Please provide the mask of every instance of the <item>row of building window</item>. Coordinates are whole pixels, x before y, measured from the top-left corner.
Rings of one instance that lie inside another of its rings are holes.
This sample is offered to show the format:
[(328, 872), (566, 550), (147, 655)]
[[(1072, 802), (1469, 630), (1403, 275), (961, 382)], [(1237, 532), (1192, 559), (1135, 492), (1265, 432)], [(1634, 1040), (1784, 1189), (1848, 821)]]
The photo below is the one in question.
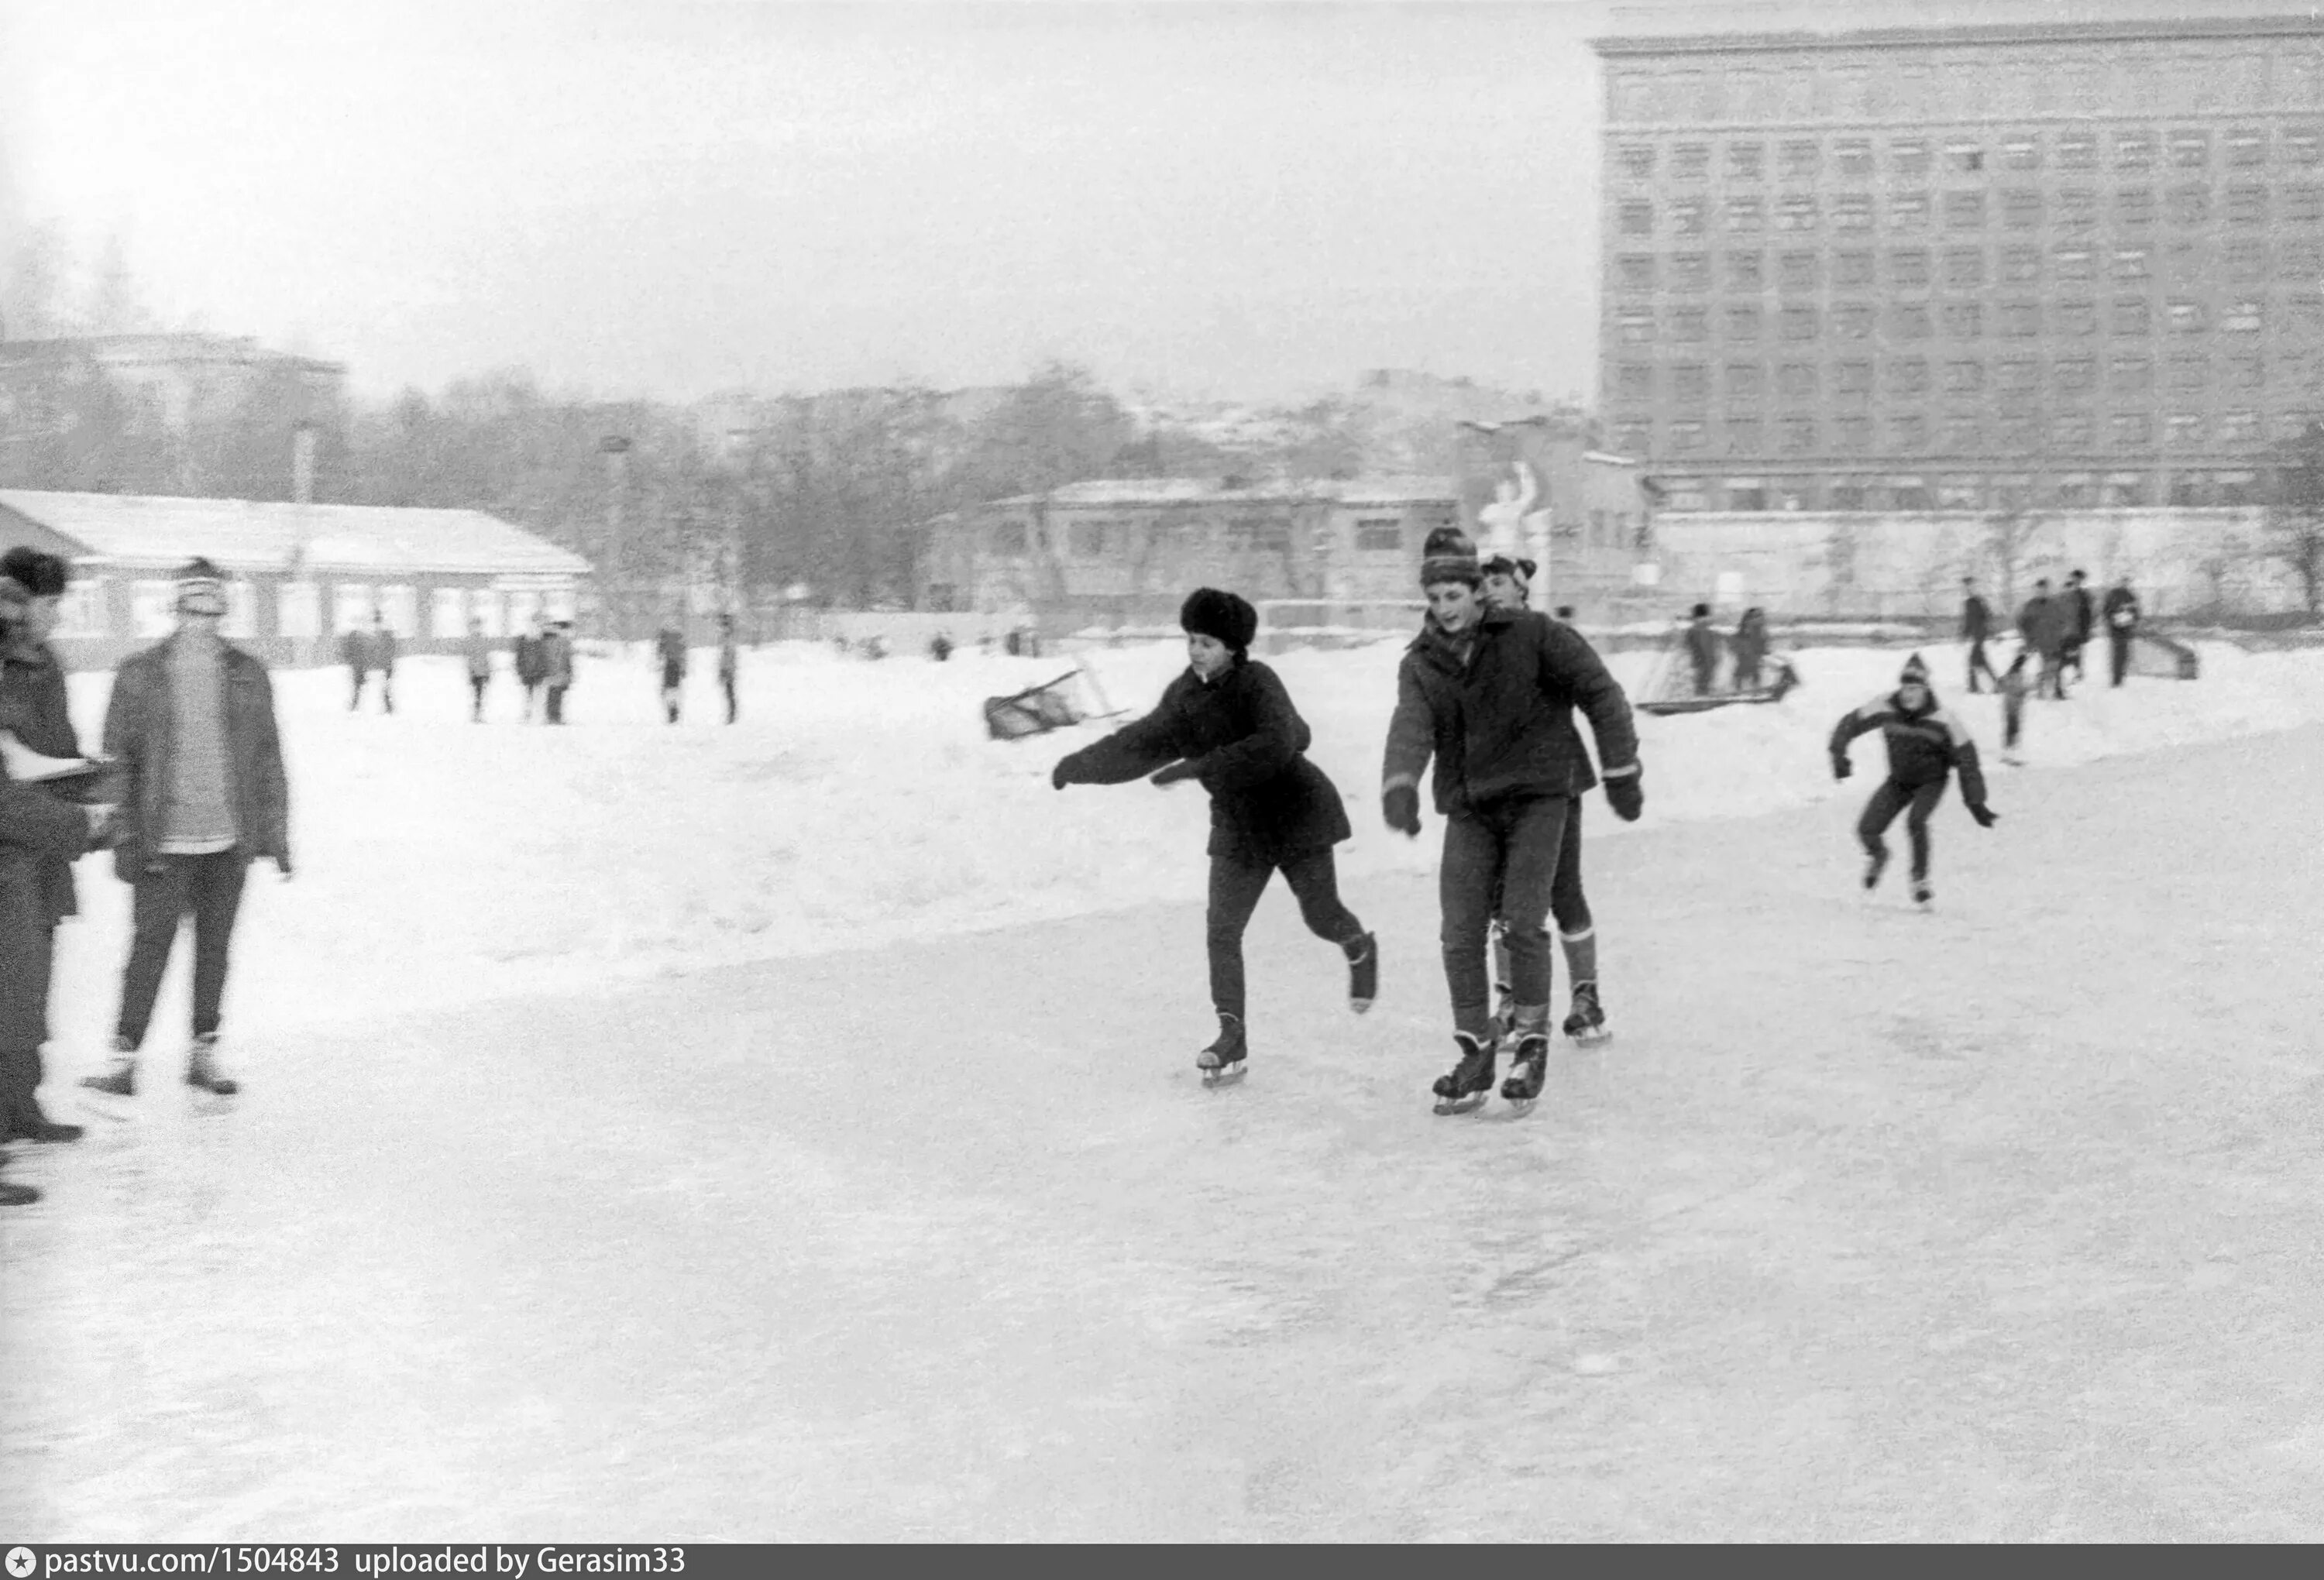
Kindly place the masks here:
[[(1778, 340), (1811, 342), (1824, 333), (1841, 340), (1869, 339), (1879, 326), (1891, 339), (1927, 339), (1936, 335), (1940, 324), (1946, 339), (1976, 339), (1989, 334), (2008, 338), (2032, 338), (2048, 329), (2061, 335), (2096, 335), (2103, 322), (2110, 334), (2143, 335), (2153, 332), (2255, 334), (2267, 327), (2267, 304), (2257, 298), (2227, 300), (2216, 307), (2192, 299), (2172, 299), (2157, 307), (2144, 297), (2122, 297), (2102, 305), (2096, 300), (2009, 301), (1991, 306), (1978, 302), (1840, 302), (1823, 308), (1805, 304), (1785, 305), (1770, 313), (1757, 302), (1727, 304), (1718, 316), (1722, 339), (1730, 342), (1757, 342), (1770, 323)], [(1659, 309), (1621, 306), (1614, 314), (1614, 339), (1620, 344), (1702, 342), (1711, 338), (1711, 313), (1706, 307), (1680, 305)], [(2286, 298), (2282, 317), (2291, 328), (2324, 328), (2324, 293), (2302, 292)]]
[[(1066, 557), (1086, 561), (1103, 561), (1135, 552), (1140, 547), (1167, 540), (1191, 542), (1195, 537), (1231, 553), (1277, 554), (1286, 552), (1293, 543), (1294, 523), (1287, 516), (1257, 516), (1210, 522), (1107, 517), (1065, 520), (1060, 546)], [(1406, 519), (1397, 515), (1356, 519), (1351, 539), (1357, 553), (1401, 553), (1406, 541)], [(1027, 522), (1005, 519), (990, 528), (989, 551), (999, 557), (1021, 557), (1028, 553), (1031, 539)], [(1423, 533), (1436, 520), (1433, 516), (1416, 521), (1416, 530)], [(1328, 547), (1328, 528), (1319, 535), (1318, 547)]]
[[(1883, 454), (1915, 454), (1933, 449), (1941, 454), (1973, 455), (1999, 449), (2023, 452), (2047, 445), (2069, 448), (2153, 446), (2159, 439), (2167, 446), (2236, 448), (2259, 445), (2265, 436), (2262, 413), (2246, 410), (2218, 413), (2168, 413), (2158, 425), (2148, 412), (2054, 411), (2045, 422), (1995, 420), (1984, 414), (1896, 413), (1882, 418), (1877, 436)], [(1873, 418), (1785, 417), (1768, 424), (1755, 417), (1730, 416), (1716, 427), (1727, 455), (1754, 456), (1774, 454), (1871, 453), (1877, 437)], [(1658, 439), (1653, 424), (1642, 419), (1614, 424), (1609, 436), (1618, 452), (1642, 455), (1683, 455), (1710, 451), (1715, 424), (1689, 417), (1664, 422)], [(2287, 414), (2279, 420), (2279, 434), (2287, 439), (2304, 432), (2310, 417)]]
[(2182, 508), (2244, 507), (2264, 502), (2264, 481), (2257, 472), (2239, 470), (2176, 471), (2165, 473), (2127, 470), (1999, 474), (1885, 474), (1824, 476), (1668, 477), (1663, 480), (1665, 510), (1893, 510), (2134, 508), (2167, 504)]
[[(2100, 194), (2095, 188), (2069, 188), (2047, 193), (2028, 187), (1989, 193), (1982, 189), (1837, 194), (1784, 193), (1775, 197), (1731, 196), (1722, 199), (1624, 198), (1616, 206), (1616, 234), (1633, 236), (1708, 234), (1714, 213), (1724, 234), (1808, 233), (1825, 227), (1838, 233), (1924, 231), (1940, 223), (1946, 230), (1983, 230), (1996, 214), (2006, 228), (2079, 230), (2097, 225)], [(2324, 222), (2324, 184), (2299, 183), (2273, 188), (2260, 183), (2238, 183), (2221, 189), (2190, 185), (2156, 190), (2146, 187), (2115, 188), (2109, 212), (2117, 228), (2154, 225), (2158, 216), (2175, 225), (2202, 225), (2219, 218), (2231, 226)]]
[(1935, 172), (2029, 171), (2212, 168), (2215, 145), (2219, 162), (2231, 169), (2267, 166), (2272, 152), (2282, 163), (2302, 167), (2324, 163), (2324, 131), (2314, 125), (2297, 125), (2274, 133), (2261, 126), (2232, 127), (2216, 134), (2209, 129), (2117, 128), (2107, 132), (2069, 130), (2048, 134), (2036, 131), (1941, 137), (1896, 136), (1877, 142), (1869, 137), (1737, 138), (1718, 142), (1616, 142), (1611, 161), (1617, 176), (1630, 180), (1708, 181), (1715, 171), (1727, 180), (1814, 179), (1828, 172), (1842, 178), (1868, 178), (1877, 170), (1897, 179), (1921, 178)]
[[(273, 619), (270, 631), (261, 632), (259, 618), (262, 587), (238, 577), (226, 582), (227, 610), (221, 633), (231, 639), (249, 639), (266, 634), (290, 638), (316, 639), (334, 632), (369, 629), (375, 611), (400, 638), (451, 640), (467, 636), (470, 620), (482, 621), (484, 635), (496, 639), (527, 630), (538, 618), (574, 619), (574, 596), (569, 590), (510, 592), (484, 587), (435, 586), (423, 605), (420, 589), (408, 584), (334, 583), (327, 625), (321, 588), (314, 583), (292, 582), (273, 583)], [(60, 602), (56, 635), (67, 638), (111, 636), (109, 578), (100, 574), (74, 581)], [(175, 628), (175, 583), (166, 578), (128, 579), (130, 634), (143, 639), (163, 638)]]
[[(1730, 400), (1754, 400), (1772, 392), (1787, 400), (1815, 401), (1826, 390), (1839, 396), (1918, 396), (1936, 387), (1950, 394), (2035, 393), (2046, 388), (2063, 394), (2095, 390), (2103, 373), (2108, 389), (2140, 392), (2155, 387), (2159, 372), (2164, 388), (2178, 392), (2200, 392), (2212, 388), (2214, 359), (2198, 353), (2158, 359), (2146, 354), (2125, 354), (2110, 357), (2068, 356), (2052, 359), (2013, 358), (1989, 363), (1978, 359), (1888, 358), (1878, 364), (1882, 377), (1876, 388), (1874, 362), (1855, 359), (1826, 364), (1801, 362), (1777, 363), (1771, 378), (1766, 363), (1731, 361), (1717, 367), (1720, 391)], [(1665, 399), (1680, 404), (1702, 403), (1711, 396), (1713, 364), (1694, 362), (1668, 363), (1621, 363), (1615, 366), (1612, 396), (1618, 407)], [(2266, 364), (2262, 356), (2254, 354), (2220, 359), (2220, 383), (2228, 390), (2254, 390), (2265, 388)]]
[[(1728, 289), (1761, 290), (1771, 283), (1784, 292), (1870, 287), (1980, 289), (1990, 283), (2075, 282), (2107, 277), (2128, 280), (2149, 279), (2155, 262), (2152, 247), (2097, 247), (2082, 242), (2065, 242), (2046, 250), (2031, 246), (1988, 250), (1976, 245), (1933, 250), (1921, 246), (1834, 251), (1784, 251), (1772, 255), (1757, 250), (1617, 253), (1612, 281), (1620, 290), (1696, 292), (1713, 289), (1715, 255), (1720, 281)], [(2292, 240), (2273, 250), (2264, 239), (2231, 240), (2218, 254), (2185, 260), (2190, 272), (2217, 273), (2236, 282), (2281, 278), (2314, 280), (2324, 274), (2324, 242)]]

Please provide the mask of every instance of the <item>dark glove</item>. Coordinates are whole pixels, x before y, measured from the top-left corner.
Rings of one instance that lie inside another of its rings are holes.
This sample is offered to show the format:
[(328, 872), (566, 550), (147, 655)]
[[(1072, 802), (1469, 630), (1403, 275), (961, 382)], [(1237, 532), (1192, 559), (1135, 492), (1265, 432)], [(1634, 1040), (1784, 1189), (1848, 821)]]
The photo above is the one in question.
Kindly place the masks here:
[(1383, 813), (1388, 827), (1416, 839), (1421, 831), (1417, 788), (1407, 785), (1388, 789), (1383, 795)]
[(1617, 776), (1609, 776), (1605, 779), (1603, 786), (1609, 807), (1625, 822), (1636, 822), (1641, 816), (1644, 805), (1642, 771), (1635, 771)]
[(1192, 759), (1181, 759), (1157, 771), (1149, 776), (1149, 783), (1157, 787), (1164, 787), (1196, 776), (1199, 766)]
[(1998, 815), (1988, 807), (1981, 804), (1969, 807), (1971, 815), (1981, 828), (1991, 828), (1998, 820)]
[(1852, 772), (1852, 767), (1849, 759), (1843, 756), (1835, 756), (1832, 759), (1832, 767), (1836, 780), (1844, 780), (1849, 777)]
[(1061, 759), (1053, 769), (1051, 780), (1054, 789), (1061, 791), (1072, 781), (1068, 774), (1065, 761)]

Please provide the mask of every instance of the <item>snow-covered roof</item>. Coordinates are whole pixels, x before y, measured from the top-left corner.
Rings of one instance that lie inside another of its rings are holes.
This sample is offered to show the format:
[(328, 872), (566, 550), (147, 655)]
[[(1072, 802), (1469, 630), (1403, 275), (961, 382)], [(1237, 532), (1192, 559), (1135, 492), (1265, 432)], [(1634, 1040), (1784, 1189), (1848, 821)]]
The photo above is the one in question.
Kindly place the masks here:
[(199, 555), (231, 571), (281, 570), (300, 552), (309, 569), (392, 573), (435, 572), (506, 574), (587, 575), (588, 561), (509, 522), (478, 510), (294, 503), (234, 500), (0, 490), (0, 505), (85, 547), (84, 559), (173, 565)]

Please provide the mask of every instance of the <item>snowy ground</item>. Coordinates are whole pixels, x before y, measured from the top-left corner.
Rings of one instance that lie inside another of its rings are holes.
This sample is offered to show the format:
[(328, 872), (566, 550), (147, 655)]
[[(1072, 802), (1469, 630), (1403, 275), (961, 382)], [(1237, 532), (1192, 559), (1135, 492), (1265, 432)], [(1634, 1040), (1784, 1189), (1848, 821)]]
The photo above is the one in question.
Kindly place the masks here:
[[(1821, 749), (1834, 717), (1893, 677), (1901, 652), (1812, 650), (1785, 704), (1643, 723), (1650, 811), (1635, 829), (1591, 806), (1591, 868), (1617, 1043), (1561, 1060), (1533, 1117), (1430, 1116), (1425, 1084), (1447, 1061), (1432, 876), (1439, 820), (1416, 845), (1381, 831), (1372, 803), (1396, 648), (1277, 658), (1355, 814), (1346, 891), (1385, 942), (1384, 1001), (1360, 1022), (1336, 1007), (1341, 968), (1276, 893), (1252, 928), (1254, 1073), (1239, 1091), (1201, 1091), (1200, 791), (1048, 789), (1047, 766), (1089, 730), (1010, 746), (982, 739), (976, 699), (1061, 672), (1063, 660), (851, 663), (817, 650), (752, 654), (742, 726), (716, 724), (706, 683), (676, 730), (656, 723), (648, 665), (587, 670), (565, 730), (466, 724), (454, 666), (408, 664), (400, 715), (347, 717), (332, 672), (281, 676), (301, 872), (253, 883), (227, 1021), (248, 1093), (228, 1114), (197, 1113), (172, 1076), (182, 990), (165, 993), (148, 1093), (76, 1149), (18, 1149), (11, 1171), (51, 1199), (0, 1217), (0, 1532), (10, 1539), (130, 1539), (1935, 1537), (2293, 1539), (2323, 1536), (2324, 1370), (2315, 1357), (2324, 907), (2311, 795), (2324, 764), (2324, 657), (2206, 648), (2202, 683), (2145, 681), (2034, 708), (2026, 770), (1993, 769), (1997, 831), (1940, 813), (1937, 914), (1858, 893), (1846, 831), (1876, 766), (1834, 786)], [(122, 893), (90, 863), (88, 919), (65, 932), (51, 1107), (95, 1063), (115, 1002)], [(1181, 662), (1166, 646), (1096, 655), (1115, 701), (1141, 707)], [(1993, 703), (1945, 691), (1992, 752)], [(93, 733), (105, 677), (81, 676), (76, 698)]]

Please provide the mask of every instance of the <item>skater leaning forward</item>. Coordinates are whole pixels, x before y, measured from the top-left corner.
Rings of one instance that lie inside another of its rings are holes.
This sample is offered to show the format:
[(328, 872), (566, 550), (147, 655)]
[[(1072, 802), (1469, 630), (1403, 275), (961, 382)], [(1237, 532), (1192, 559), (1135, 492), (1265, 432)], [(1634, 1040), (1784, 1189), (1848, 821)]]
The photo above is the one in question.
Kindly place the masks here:
[(1247, 1052), (1242, 935), (1260, 896), (1276, 870), (1283, 872), (1311, 932), (1340, 947), (1349, 964), (1350, 1006), (1367, 1010), (1377, 992), (1377, 943), (1339, 898), (1333, 847), (1351, 835), (1341, 795), (1327, 776), (1304, 756), (1312, 736), (1274, 670), (1247, 655), (1259, 621), (1251, 605), (1233, 593), (1203, 587), (1185, 598), (1181, 612), (1190, 662), (1149, 715), (1059, 760), (1052, 784), (1120, 784), (1148, 776), (1157, 787), (1195, 779), (1211, 794), (1210, 874), (1206, 925), (1211, 990), (1221, 1026), (1216, 1041), (1196, 1059), (1206, 1074), (1240, 1073)]
[(1575, 798), (1598, 783), (1571, 715), (1578, 705), (1591, 721), (1609, 804), (1627, 822), (1639, 817), (1644, 800), (1636, 733), (1628, 700), (1589, 643), (1572, 629), (1527, 610), (1488, 607), (1479, 596), (1480, 570), (1472, 546), (1457, 528), (1439, 528), (1425, 544), (1421, 580), (1430, 607), (1424, 627), (1402, 659), (1383, 770), (1383, 812), (1388, 825), (1416, 838), (1420, 829), (1417, 784), (1434, 758), (1434, 805), (1447, 820), (1440, 873), (1441, 938), (1460, 1061), (1435, 1088), (1447, 1106), (1479, 1100), (1491, 1089), (1497, 1052), (1485, 957), (1487, 930), (1499, 908), (1509, 950), (1517, 1069), (1503, 1090), (1515, 1102), (1537, 1097), (1545, 1068), (1552, 968), (1545, 920)]
[(1876, 886), (1889, 858), (1883, 834), (1901, 811), (1906, 813), (1911, 849), (1913, 898), (1923, 905), (1931, 901), (1929, 820), (1955, 769), (1960, 773), (1963, 800), (1980, 826), (1990, 828), (1998, 818), (1989, 808), (1976, 746), (1954, 715), (1938, 706), (1922, 658), (1916, 652), (1905, 663), (1896, 689), (1850, 712), (1835, 727), (1829, 746), (1835, 777), (1845, 780), (1852, 773), (1847, 746), (1856, 737), (1877, 729), (1883, 733), (1889, 758), (1889, 776), (1868, 800), (1856, 831), (1868, 859), (1862, 884), (1868, 890)]

